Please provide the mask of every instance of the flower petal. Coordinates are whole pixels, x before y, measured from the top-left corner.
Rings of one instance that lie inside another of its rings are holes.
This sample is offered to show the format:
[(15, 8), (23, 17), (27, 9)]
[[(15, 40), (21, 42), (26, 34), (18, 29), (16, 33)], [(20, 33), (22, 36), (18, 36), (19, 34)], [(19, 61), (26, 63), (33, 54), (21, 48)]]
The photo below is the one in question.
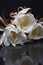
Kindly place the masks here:
[(36, 22), (40, 23), (43, 27), (43, 18), (41, 18)]
[(9, 31), (12, 31), (18, 33), (19, 32), (15, 26), (11, 25), (9, 27), (8, 25), (5, 29)]
[(22, 14), (23, 13), (24, 14), (28, 11), (32, 9), (30, 8), (26, 8), (18, 12), (18, 14)]
[(3, 43), (6, 37), (6, 33), (4, 32), (0, 40), (0, 45)]
[(21, 32), (20, 35), (27, 39), (27, 37), (25, 33), (23, 32)]
[(43, 18), (40, 18), (38, 21), (38, 23), (43, 22)]
[(4, 42), (5, 47), (6, 46), (9, 46), (10, 44), (10, 43), (7, 38), (7, 36)]

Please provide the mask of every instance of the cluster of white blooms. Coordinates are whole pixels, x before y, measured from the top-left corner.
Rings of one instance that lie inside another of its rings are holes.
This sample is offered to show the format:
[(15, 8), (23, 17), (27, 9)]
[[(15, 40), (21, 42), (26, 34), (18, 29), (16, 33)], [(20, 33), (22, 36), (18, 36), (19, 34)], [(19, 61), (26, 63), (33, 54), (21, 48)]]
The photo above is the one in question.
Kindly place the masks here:
[[(31, 39), (38, 39), (43, 38), (43, 22), (41, 18), (40, 23), (37, 19), (36, 20), (33, 14), (31, 13), (27, 13), (29, 9), (30, 11), (30, 8), (26, 8), (20, 11), (14, 16), (16, 18), (11, 22), (13, 23), (8, 26), (6, 26), (5, 31), (2, 36), (0, 40), (0, 46), (3, 42), (5, 46), (9, 46), (11, 43), (14, 47), (16, 44), (23, 44), (28, 38), (28, 40)], [(36, 22), (38, 21), (38, 23)], [(1, 28), (0, 30), (1, 32)]]

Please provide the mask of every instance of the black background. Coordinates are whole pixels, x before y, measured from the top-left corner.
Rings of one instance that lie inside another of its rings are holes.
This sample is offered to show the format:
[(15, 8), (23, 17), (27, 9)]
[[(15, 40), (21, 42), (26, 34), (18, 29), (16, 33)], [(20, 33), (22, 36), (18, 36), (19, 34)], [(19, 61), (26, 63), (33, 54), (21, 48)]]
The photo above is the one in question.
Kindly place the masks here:
[(5, 15), (8, 19), (9, 17), (9, 12), (13, 10), (15, 10), (20, 6), (22, 6), (31, 7), (33, 12), (35, 16), (39, 16), (38, 15), (42, 17), (43, 17), (43, 0), (0, 0), (0, 14), (1, 16), (3, 12), (3, 10)]

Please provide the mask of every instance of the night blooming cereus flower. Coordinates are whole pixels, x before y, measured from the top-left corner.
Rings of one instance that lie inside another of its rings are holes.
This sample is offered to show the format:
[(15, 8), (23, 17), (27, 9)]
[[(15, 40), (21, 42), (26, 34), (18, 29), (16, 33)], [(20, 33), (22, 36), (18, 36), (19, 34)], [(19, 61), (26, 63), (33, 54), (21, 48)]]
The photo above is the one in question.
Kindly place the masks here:
[(31, 31), (28, 36), (29, 39), (34, 39), (35, 40), (43, 38), (43, 26), (39, 23), (37, 23), (37, 25), (36, 23)]
[[(22, 11), (18, 12), (18, 14), (15, 16), (15, 18), (13, 22), (16, 25), (18, 30), (21, 32), (24, 32), (24, 33), (29, 33), (32, 29), (35, 23), (36, 24), (36, 19), (34, 18), (34, 15), (32, 13), (27, 13), (29, 9), (30, 10), (30, 8), (23, 9)], [(26, 13), (27, 13), (27, 14)]]
[(0, 46), (3, 42), (5, 46), (9, 46), (11, 42), (11, 45), (15, 46), (15, 44), (21, 44), (27, 39), (25, 38), (19, 34), (19, 32), (16, 27), (15, 29), (15, 26), (14, 26), (10, 24), (10, 25), (5, 28), (5, 31), (2, 36), (0, 40)]

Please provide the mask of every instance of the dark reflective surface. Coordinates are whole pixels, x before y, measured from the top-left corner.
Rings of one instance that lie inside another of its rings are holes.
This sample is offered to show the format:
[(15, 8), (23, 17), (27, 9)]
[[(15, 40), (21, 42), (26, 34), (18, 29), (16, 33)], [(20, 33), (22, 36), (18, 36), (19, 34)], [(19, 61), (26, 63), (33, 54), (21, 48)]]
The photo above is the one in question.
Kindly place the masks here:
[[(8, 47), (2, 47), (0, 51), (0, 57), (3, 57), (1, 58), (0, 58), (2, 63), (3, 62), (5, 62), (5, 65), (43, 65), (43, 40), (41, 40), (37, 41), (39, 40), (35, 41), (33, 42), (35, 43), (31, 42), (32, 43), (28, 42), (29, 43), (22, 45), (24, 46), (20, 45), (22, 46), (18, 45), (15, 47), (10, 46)], [(2, 60), (3, 60), (4, 61), (2, 61)]]

